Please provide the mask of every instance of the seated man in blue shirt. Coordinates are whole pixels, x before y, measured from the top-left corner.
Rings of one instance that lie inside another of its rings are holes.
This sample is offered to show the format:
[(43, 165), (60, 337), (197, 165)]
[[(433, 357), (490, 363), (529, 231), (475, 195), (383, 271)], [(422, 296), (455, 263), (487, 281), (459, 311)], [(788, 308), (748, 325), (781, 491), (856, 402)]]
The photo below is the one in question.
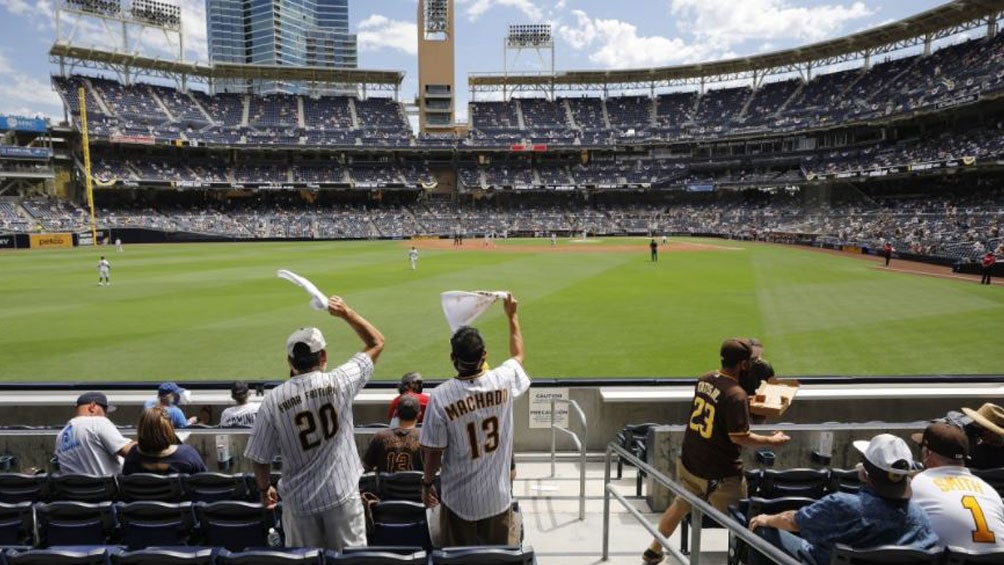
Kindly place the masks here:
[(186, 418), (183, 412), (177, 405), (181, 401), (181, 397), (186, 391), (173, 382), (166, 382), (161, 384), (158, 388), (157, 398), (148, 400), (144, 403), (144, 411), (157, 406), (162, 407), (167, 413), (172, 424), (175, 429), (180, 429), (196, 422), (197, 418)]
[[(904, 440), (889, 434), (879, 434), (870, 441), (854, 441), (854, 447), (864, 455), (857, 467), (863, 486), (857, 494), (835, 493), (801, 509), (772, 515), (761, 514), (750, 519), (749, 528), (771, 543), (793, 556), (821, 565), (830, 563), (831, 552), (838, 543), (861, 549), (890, 544), (925, 550), (938, 546), (940, 541), (923, 510), (915, 503), (911, 503), (910, 475), (917, 467), (909, 447)], [(770, 563), (762, 556), (753, 552), (750, 563)], [(800, 537), (789, 532), (799, 532)]]

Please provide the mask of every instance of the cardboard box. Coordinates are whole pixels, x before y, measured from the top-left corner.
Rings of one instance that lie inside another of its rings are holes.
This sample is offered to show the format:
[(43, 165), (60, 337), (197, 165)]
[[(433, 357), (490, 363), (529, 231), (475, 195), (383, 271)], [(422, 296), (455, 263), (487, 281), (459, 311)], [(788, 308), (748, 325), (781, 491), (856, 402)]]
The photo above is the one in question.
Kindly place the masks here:
[(783, 415), (790, 406), (797, 393), (799, 385), (797, 381), (779, 379), (761, 383), (750, 403), (750, 413), (761, 416), (774, 417)]

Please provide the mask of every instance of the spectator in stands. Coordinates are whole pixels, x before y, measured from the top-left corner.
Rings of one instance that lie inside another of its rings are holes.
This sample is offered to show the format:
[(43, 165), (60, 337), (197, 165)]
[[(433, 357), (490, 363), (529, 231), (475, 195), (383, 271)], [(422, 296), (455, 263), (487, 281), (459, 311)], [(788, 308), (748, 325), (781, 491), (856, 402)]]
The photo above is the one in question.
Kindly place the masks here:
[[(863, 486), (857, 494), (835, 493), (800, 509), (771, 515), (761, 514), (750, 519), (749, 528), (792, 556), (811, 556), (814, 563), (830, 563), (830, 555), (836, 544), (841, 543), (854, 548), (865, 548), (892, 544), (926, 550), (939, 546), (939, 539), (920, 505), (911, 501), (910, 475), (917, 468), (910, 449), (904, 440), (890, 434), (880, 434), (867, 441), (855, 441), (853, 446), (864, 455), (857, 468)], [(754, 551), (749, 562), (754, 564), (770, 562)]]
[[(744, 447), (782, 446), (791, 438), (779, 431), (768, 437), (753, 433), (749, 429), (750, 418), (748, 397), (739, 382), (749, 370), (753, 348), (747, 339), (732, 338), (724, 341), (720, 349), (721, 369), (701, 376), (696, 386), (691, 412), (692, 416), (684, 435), (681, 456), (677, 462), (676, 472), (677, 480), (689, 491), (724, 512), (729, 506), (745, 496), (747, 491), (740, 451)], [(664, 513), (659, 524), (659, 532), (668, 538), (691, 509), (691, 503), (677, 496)], [(660, 563), (664, 558), (660, 542), (655, 539), (643, 554), (643, 561), (648, 564)]]
[[(369, 380), (384, 345), (383, 335), (369, 322), (353, 310), (339, 296), (330, 296), (327, 310), (332, 316), (343, 319), (355, 332), (364, 344), (363, 349), (333, 371), (325, 372), (328, 358), (323, 334), (316, 328), (302, 328), (292, 333), (286, 341), (287, 360), (291, 378), (266, 394), (254, 423), (244, 454), (253, 464), (256, 483), (261, 493), (261, 503), (269, 508), (275, 508), (280, 492), (283, 500), (283, 523), (287, 547), (322, 547), (341, 550), (345, 546), (366, 546), (366, 521), (358, 487), (362, 466), (354, 440), (352, 407), (353, 399)], [(271, 462), (277, 454), (283, 458), (283, 473), (277, 489), (270, 484)]]
[(107, 417), (107, 413), (114, 411), (115, 407), (109, 403), (105, 394), (98, 392), (88, 392), (79, 396), (76, 403), (76, 414), (61, 431), (57, 437), (55, 447), (56, 456), (61, 472), (70, 474), (105, 475), (119, 474), (122, 468), (119, 458), (127, 455), (135, 447), (135, 442), (125, 438)]
[(424, 415), (429, 399), (429, 395), (423, 392), (423, 379), (421, 373), (412, 371), (404, 374), (398, 387), (399, 396), (392, 400), (388, 412), (388, 416), (391, 420), (391, 426), (395, 426), (394, 418), (398, 417), (397, 413), (400, 401), (406, 397), (414, 397), (420, 404), (420, 410), (417, 419), (417, 423), (422, 423)]
[(995, 489), (965, 467), (969, 451), (969, 441), (964, 431), (959, 427), (943, 422), (933, 422), (921, 433), (914, 433), (911, 438), (921, 446), (921, 459), (926, 470), (915, 476), (911, 483), (914, 501), (924, 509), (943, 545), (964, 548), (981, 554), (1004, 550), (1004, 503)]
[(159, 386), (156, 398), (147, 400), (144, 404), (144, 409), (149, 409), (158, 406), (162, 407), (167, 413), (175, 429), (185, 428), (189, 425), (197, 422), (197, 417), (186, 418), (183, 412), (178, 406), (187, 391), (173, 382), (165, 382)]
[[(503, 306), (509, 322), (509, 359), (489, 371), (484, 366), (487, 355), (484, 341), (477, 329), (465, 326), (457, 330), (451, 339), (451, 359), (458, 375), (436, 387), (431, 394), (420, 438), (424, 457), (424, 475), (422, 481), (422, 498), (427, 507), (440, 506), (440, 530), (442, 546), (496, 545), (517, 543), (513, 521), (510, 477), (512, 460), (513, 401), (529, 389), (530, 381), (523, 367), (525, 354), (517, 313), (518, 303), (512, 295), (507, 295)], [(433, 481), (441, 466), (442, 501)]]
[(971, 424), (965, 428), (969, 436), (971, 461), (969, 467), (976, 469), (1004, 468), (1004, 408), (998, 405), (990, 403), (985, 403), (977, 410), (962, 408), (963, 413), (970, 418)]
[(416, 427), (417, 419), (423, 408), (416, 396), (402, 395), (399, 399), (396, 415), (398, 421), (396, 427), (377, 432), (371, 440), (363, 458), (364, 467), (367, 471), (390, 472), (422, 470), (422, 458), (419, 440), (419, 431)]
[(137, 426), (137, 446), (126, 455), (121, 474), (147, 473), (164, 474), (191, 474), (208, 471), (200, 454), (193, 447), (183, 444), (176, 434), (167, 411), (159, 405), (144, 411)]
[(226, 408), (221, 414), (219, 427), (249, 427), (253, 425), (255, 418), (260, 406), (260, 402), (250, 402), (249, 399), (250, 392), (247, 383), (242, 381), (235, 381), (231, 388), (231, 396), (237, 405)]

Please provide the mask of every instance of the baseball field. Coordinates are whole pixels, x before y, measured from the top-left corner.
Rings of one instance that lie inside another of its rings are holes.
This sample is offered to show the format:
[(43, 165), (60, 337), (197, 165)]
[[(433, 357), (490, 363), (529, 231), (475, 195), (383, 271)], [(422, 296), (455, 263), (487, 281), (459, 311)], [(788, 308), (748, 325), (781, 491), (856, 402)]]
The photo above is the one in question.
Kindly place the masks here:
[[(447, 327), (438, 294), (447, 290), (510, 290), (519, 300), (530, 375), (543, 378), (691, 377), (717, 366), (717, 348), (723, 337), (755, 335), (766, 344), (766, 356), (783, 375), (1001, 374), (1004, 370), (1004, 287), (879, 267), (879, 260), (791, 247), (712, 240), (675, 239), (661, 248), (658, 263), (650, 263), (646, 239), (618, 239), (557, 242), (512, 239), (486, 248), (479, 239), (455, 250), (448, 241), (419, 241), (418, 270), (408, 268), (408, 242), (344, 242), (129, 245), (119, 254), (113, 248), (21, 251), (0, 253), (0, 381), (26, 381), (278, 379), (286, 375), (284, 340), (293, 329), (312, 324), (325, 331), (330, 358), (337, 362), (361, 347), (344, 322), (310, 309), (305, 292), (275, 275), (277, 269), (289, 269), (312, 280), (323, 292), (339, 295), (383, 332), (387, 341), (375, 378), (395, 380), (405, 371), (418, 370), (430, 379), (451, 377)], [(502, 361), (507, 353), (505, 322), (499, 304), (477, 320), (488, 341), (490, 363)], [(97, 262), (103, 253), (111, 260), (111, 286), (97, 286)]]

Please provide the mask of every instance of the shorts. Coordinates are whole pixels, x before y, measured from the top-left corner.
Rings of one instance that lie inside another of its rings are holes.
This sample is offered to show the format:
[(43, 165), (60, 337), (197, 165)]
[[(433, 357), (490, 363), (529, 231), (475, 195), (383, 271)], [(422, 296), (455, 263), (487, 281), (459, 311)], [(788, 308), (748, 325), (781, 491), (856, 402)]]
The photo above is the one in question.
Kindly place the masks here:
[(357, 491), (343, 503), (316, 514), (294, 515), (287, 510), (282, 516), (286, 547), (315, 547), (338, 550), (348, 547), (367, 546), (365, 516), (362, 501)]
[(466, 521), (441, 503), (440, 520), (441, 543), (443, 547), (486, 545), (519, 545), (519, 538), (517, 529), (512, 527), (513, 519), (513, 513), (511, 507), (497, 515), (474, 521)]
[[(743, 475), (726, 477), (713, 481), (702, 478), (688, 471), (681, 460), (677, 460), (677, 480), (685, 489), (710, 503), (713, 507), (722, 512), (727, 512), (729, 506), (736, 503), (747, 496), (747, 484)], [(674, 503), (682, 504), (688, 514), (692, 505), (678, 496)]]

